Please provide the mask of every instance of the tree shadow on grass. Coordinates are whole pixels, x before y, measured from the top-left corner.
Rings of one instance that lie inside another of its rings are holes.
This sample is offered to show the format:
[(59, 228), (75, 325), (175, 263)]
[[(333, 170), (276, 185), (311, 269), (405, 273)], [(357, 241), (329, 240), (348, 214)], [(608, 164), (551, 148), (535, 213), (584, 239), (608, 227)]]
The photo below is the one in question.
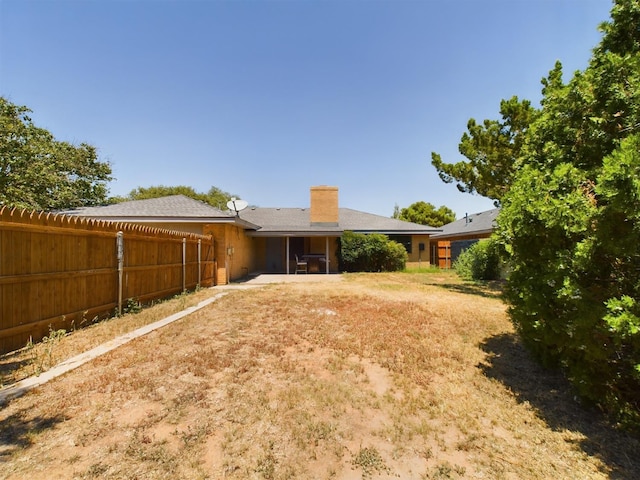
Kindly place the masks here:
[(502, 282), (465, 282), (463, 283), (450, 283), (436, 284), (440, 287), (450, 291), (471, 295), (481, 296), (487, 298), (495, 298), (497, 299), (502, 298), (504, 283)]
[(44, 431), (52, 428), (59, 423), (64, 421), (65, 417), (61, 415), (56, 415), (45, 417), (30, 417), (29, 412), (25, 409), (0, 420), (0, 463), (3, 462), (17, 450), (29, 447), (33, 442), (36, 435)]
[(510, 389), (520, 402), (527, 402), (536, 409), (538, 416), (544, 420), (551, 429), (558, 431), (566, 430), (580, 432), (586, 437), (579, 446), (587, 454), (598, 458), (611, 469), (607, 473), (612, 480), (640, 479), (640, 439), (615, 429), (598, 410), (580, 405), (575, 399), (569, 382), (558, 372), (546, 370), (537, 363), (525, 348), (516, 334), (500, 334), (486, 339), (480, 346), (487, 354), (486, 361), (479, 366), (487, 377), (498, 380)]
[(9, 357), (0, 359), (0, 386), (17, 382), (29, 376), (26, 372), (20, 373), (21, 370), (26, 370), (25, 368), (33, 362), (30, 358), (18, 359), (14, 360)]

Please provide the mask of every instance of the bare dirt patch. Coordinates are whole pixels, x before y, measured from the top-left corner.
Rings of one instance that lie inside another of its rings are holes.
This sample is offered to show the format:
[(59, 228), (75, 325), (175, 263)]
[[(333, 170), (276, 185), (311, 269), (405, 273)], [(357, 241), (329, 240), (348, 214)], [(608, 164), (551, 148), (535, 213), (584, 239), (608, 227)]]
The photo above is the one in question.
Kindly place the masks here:
[(285, 284), (232, 293), (184, 319), (130, 343), (8, 404), (0, 412), (1, 478), (182, 478), (328, 479), (395, 478), (575, 479), (639, 478), (638, 441), (614, 430), (593, 411), (578, 406), (562, 379), (534, 365), (515, 337), (496, 290), (458, 282), (452, 275), (350, 275), (341, 283)]

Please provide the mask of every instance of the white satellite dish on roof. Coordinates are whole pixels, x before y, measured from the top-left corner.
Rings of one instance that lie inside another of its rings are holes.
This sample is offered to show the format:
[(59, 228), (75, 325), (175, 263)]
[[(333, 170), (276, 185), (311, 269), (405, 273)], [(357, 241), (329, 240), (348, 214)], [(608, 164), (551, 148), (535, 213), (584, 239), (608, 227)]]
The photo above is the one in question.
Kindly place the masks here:
[(240, 199), (236, 199), (235, 197), (232, 197), (230, 201), (227, 202), (227, 207), (231, 210), (235, 211), (237, 217), (238, 215), (239, 217), (239, 212), (246, 208), (248, 206), (248, 202), (245, 201)]

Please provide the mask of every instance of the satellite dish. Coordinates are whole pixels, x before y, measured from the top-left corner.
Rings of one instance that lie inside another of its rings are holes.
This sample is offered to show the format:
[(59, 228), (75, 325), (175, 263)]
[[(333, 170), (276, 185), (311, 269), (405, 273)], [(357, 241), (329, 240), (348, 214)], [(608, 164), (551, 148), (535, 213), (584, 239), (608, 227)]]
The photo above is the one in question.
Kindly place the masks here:
[(246, 208), (248, 206), (248, 202), (245, 201), (240, 199), (236, 199), (235, 197), (232, 197), (230, 201), (227, 202), (227, 207), (231, 210), (235, 211), (237, 217), (238, 215), (239, 217), (239, 212)]

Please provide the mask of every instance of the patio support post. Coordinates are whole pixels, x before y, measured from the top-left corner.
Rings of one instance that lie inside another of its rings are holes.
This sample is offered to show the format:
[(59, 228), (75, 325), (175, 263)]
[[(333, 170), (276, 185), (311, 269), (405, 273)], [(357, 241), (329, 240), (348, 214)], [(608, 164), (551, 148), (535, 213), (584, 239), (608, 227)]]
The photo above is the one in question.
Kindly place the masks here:
[(286, 261), (285, 259), (286, 267), (286, 274), (289, 275), (290, 271), (290, 264), (289, 260), (290, 254), (290, 238), (288, 235), (286, 238)]
[(329, 238), (328, 236), (325, 238), (326, 242), (326, 248), (325, 257), (326, 263), (325, 261), (326, 269), (326, 274), (329, 274), (329, 258), (330, 260), (329, 253)]

